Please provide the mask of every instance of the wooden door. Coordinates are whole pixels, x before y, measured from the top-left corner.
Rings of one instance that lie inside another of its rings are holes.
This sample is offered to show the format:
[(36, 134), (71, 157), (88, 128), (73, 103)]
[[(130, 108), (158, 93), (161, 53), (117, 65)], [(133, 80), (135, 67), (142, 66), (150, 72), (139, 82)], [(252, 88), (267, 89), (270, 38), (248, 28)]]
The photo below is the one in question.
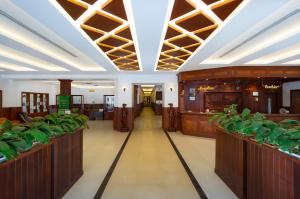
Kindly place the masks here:
[(291, 108), (291, 112), (294, 113), (300, 113), (300, 90), (291, 90), (290, 93)]

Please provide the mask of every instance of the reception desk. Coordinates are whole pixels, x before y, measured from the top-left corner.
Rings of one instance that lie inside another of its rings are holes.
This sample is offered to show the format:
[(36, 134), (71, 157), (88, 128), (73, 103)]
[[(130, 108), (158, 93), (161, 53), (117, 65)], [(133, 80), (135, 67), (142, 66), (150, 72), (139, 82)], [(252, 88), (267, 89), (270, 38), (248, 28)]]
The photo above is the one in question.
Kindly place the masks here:
[[(181, 113), (180, 111), (181, 123), (181, 130), (183, 134), (195, 136), (211, 138), (215, 138), (215, 131), (216, 129), (214, 123), (209, 123), (209, 118), (214, 114), (210, 113), (190, 112), (186, 111), (182, 111)], [(265, 114), (266, 118), (273, 121), (278, 122), (283, 121), (281, 120), (287, 119), (300, 120), (300, 114)]]
[(212, 115), (212, 113), (189, 112), (188, 112), (180, 112), (181, 120), (181, 130), (183, 134), (196, 136), (212, 138), (215, 138), (215, 125), (212, 123), (207, 122)]

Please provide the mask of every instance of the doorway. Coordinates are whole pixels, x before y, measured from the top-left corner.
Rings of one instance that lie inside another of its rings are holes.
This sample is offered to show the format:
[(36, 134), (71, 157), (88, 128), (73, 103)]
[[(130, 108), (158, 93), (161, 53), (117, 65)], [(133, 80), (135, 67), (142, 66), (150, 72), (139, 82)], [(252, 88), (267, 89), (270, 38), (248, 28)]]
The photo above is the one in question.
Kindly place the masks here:
[(300, 90), (291, 90), (290, 93), (290, 97), (291, 113), (300, 113)]

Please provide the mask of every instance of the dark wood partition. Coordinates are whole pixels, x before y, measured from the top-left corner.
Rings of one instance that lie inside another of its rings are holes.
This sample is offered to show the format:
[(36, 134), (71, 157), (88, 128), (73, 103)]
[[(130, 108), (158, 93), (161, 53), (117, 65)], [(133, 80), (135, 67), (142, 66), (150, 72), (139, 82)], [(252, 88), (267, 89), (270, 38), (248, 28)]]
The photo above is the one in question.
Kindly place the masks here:
[(288, 199), (292, 199), (297, 198), (297, 192), (300, 188), (300, 184), (298, 183), (300, 179), (300, 175), (297, 175), (297, 170), (300, 166), (300, 160), (292, 157), (286, 154), (279, 151), (275, 148), (266, 144), (260, 145), (254, 141), (247, 139), (247, 199), (279, 199), (283, 198)]
[(66, 134), (60, 137), (54, 138), (52, 142), (53, 142), (52, 149), (52, 188), (51, 186), (52, 194), (52, 199), (58, 199), (62, 197), (71, 187), (83, 174), (83, 131), (84, 130), (80, 129), (75, 132), (70, 134)]
[(246, 165), (246, 143), (241, 136), (235, 134), (231, 134), (227, 133), (222, 129), (217, 127), (216, 132), (216, 149), (215, 168), (215, 172), (239, 198), (246, 198), (246, 169), (245, 171)]
[(239, 136), (241, 135), (226, 133), (222, 128), (216, 127), (216, 159), (215, 172), (239, 198), (256, 199), (295, 199), (299, 198), (300, 191), (300, 159), (294, 157), (284, 153), (273, 147), (265, 144), (261, 145), (250, 138)]
[(51, 144), (47, 144), (45, 145), (38, 145), (34, 147), (28, 152), (21, 154), (17, 159), (13, 160), (0, 164), (0, 198), (3, 199), (51, 199)]

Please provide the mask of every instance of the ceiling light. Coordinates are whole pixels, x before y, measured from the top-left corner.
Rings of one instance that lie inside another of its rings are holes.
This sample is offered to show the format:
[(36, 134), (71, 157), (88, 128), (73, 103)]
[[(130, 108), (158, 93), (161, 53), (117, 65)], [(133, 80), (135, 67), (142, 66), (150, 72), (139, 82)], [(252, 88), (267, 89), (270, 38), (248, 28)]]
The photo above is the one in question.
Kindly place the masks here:
[(271, 63), (286, 59), (290, 57), (297, 56), (295, 55), (300, 55), (300, 44), (298, 44), (291, 47), (285, 48), (278, 51), (274, 52), (262, 57), (252, 61), (251, 61), (246, 64), (255, 64), (253, 65), (260, 64), (271, 64)]
[(141, 87), (155, 87), (155, 85), (141, 85)]
[(25, 53), (12, 49), (0, 44), (0, 56), (6, 57), (10, 59), (11, 59), (28, 64), (45, 70), (54, 71), (68, 71), (67, 69), (63, 68), (37, 58), (29, 55)]
[[(110, 0), (100, 0), (89, 3), (78, 0), (67, 1), (68, 6), (62, 3), (59, 7), (60, 1), (52, 0), (53, 5), (60, 11), (68, 13), (71, 17), (68, 17), (76, 27), (98, 51), (103, 55), (115, 66), (117, 70), (133, 70), (138, 71), (142, 70), (141, 64), (140, 53), (138, 47), (138, 41), (136, 35), (134, 20), (131, 3), (130, 1)], [(135, 62), (133, 65), (120, 62), (115, 61), (120, 58), (126, 58), (136, 54)], [(74, 12), (73, 8), (77, 8), (80, 12)]]
[(87, 85), (75, 84), (73, 82), (71, 86), (75, 88), (91, 89), (103, 88), (104, 89), (110, 89), (115, 88), (115, 86), (105, 85), (101, 85), (95, 86)]
[(154, 90), (152, 88), (148, 89), (143, 88), (143, 90), (142, 88), (143, 92), (152, 92)]
[(52, 57), (61, 61), (82, 71), (105, 71), (105, 69), (101, 67), (97, 66), (93, 67), (87, 67), (81, 64), (78, 64), (78, 62), (74, 61), (67, 56), (63, 56), (56, 50), (50, 48), (48, 44), (47, 44), (39, 38), (28, 31), (24, 29), (23, 30), (22, 34), (18, 34), (21, 32), (15, 30), (20, 30), (20, 27), (12, 24), (12, 23), (2, 16), (0, 16), (0, 34), (4, 35), (4, 36), (20, 43), (30, 48), (37, 50), (46, 54), (51, 57)]
[[(171, 16), (164, 30), (165, 34), (165, 39), (161, 41), (161, 51), (157, 57), (155, 71), (159, 70), (179, 70), (186, 61), (192, 57), (199, 48), (215, 31), (223, 22), (240, 4), (241, 0), (225, 0), (210, 4), (206, 4), (202, 1), (198, 0), (175, 0), (173, 7), (169, 5), (169, 16)], [(162, 64), (166, 54), (167, 54), (173, 58), (178, 58), (182, 59), (182, 63), (170, 63)], [(175, 11), (180, 10), (180, 13)], [(226, 9), (226, 12), (222, 12)]]
[(289, 61), (283, 64), (288, 65), (300, 65), (300, 59), (296, 59), (296, 60)]
[(0, 62), (0, 68), (3, 68), (8, 70), (19, 71), (37, 71), (31, 68), (21, 66), (5, 62)]

